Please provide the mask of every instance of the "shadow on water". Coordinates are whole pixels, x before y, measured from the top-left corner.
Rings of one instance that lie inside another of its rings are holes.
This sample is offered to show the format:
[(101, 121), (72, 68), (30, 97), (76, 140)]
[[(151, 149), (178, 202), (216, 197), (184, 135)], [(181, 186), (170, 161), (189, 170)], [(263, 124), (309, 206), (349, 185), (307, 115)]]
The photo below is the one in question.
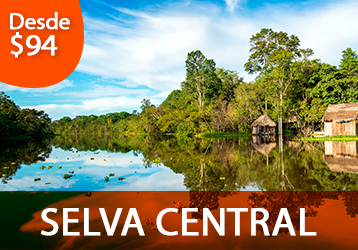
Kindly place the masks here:
[[(116, 175), (124, 176), (121, 186), (112, 184), (111, 190), (135, 190), (135, 184), (129, 182), (134, 179), (141, 183), (139, 190), (172, 190), (174, 183), (166, 180), (178, 180), (178, 174), (183, 177), (181, 182), (174, 185), (180, 186), (181, 190), (204, 191), (266, 190), (271, 191), (327, 191), (358, 190), (358, 177), (357, 142), (304, 142), (294, 141), (287, 138), (281, 141), (274, 138), (262, 138), (258, 137), (214, 139), (204, 138), (188, 138), (184, 140), (178, 140), (173, 137), (162, 138), (145, 136), (141, 137), (132, 136), (128, 137), (123, 136), (103, 137), (71, 135), (36, 141), (9, 142), (1, 145), (0, 160), (1, 187), (25, 174), (24, 165), (31, 165), (27, 168), (26, 176), (39, 170), (40, 162), (45, 162), (47, 169), (54, 167), (52, 171), (40, 172), (28, 179), (33, 182), (38, 175), (45, 181), (36, 183), (39, 186), (29, 185), (34, 190), (44, 190), (51, 187), (53, 191), (57, 186), (46, 185), (45, 177), (60, 178), (63, 183), (58, 184), (59, 190), (75, 190), (79, 191), (104, 189), (104, 176), (117, 170)], [(65, 169), (75, 171), (69, 167), (77, 168), (77, 172), (73, 173), (70, 180), (63, 180)], [(92, 164), (86, 172), (77, 166)], [(147, 183), (154, 172), (158, 175), (155, 180)], [(26, 189), (17, 188), (17, 183), (13, 182), (13, 191)], [(62, 155), (67, 155), (62, 161), (58, 160)], [(58, 169), (56, 164), (61, 165), (62, 170)], [(80, 185), (71, 189), (72, 185)], [(108, 182), (107, 187), (114, 182)], [(92, 180), (91, 186), (88, 181)]]
[[(91, 196), (72, 192), (41, 192), (32, 193), (33, 198), (27, 196), (31, 193), (21, 192), (9, 193), (0, 192), (0, 198), (8, 201), (7, 206), (0, 207), (2, 214), (6, 214), (5, 222), (8, 227), (0, 227), (2, 237), (1, 246), (6, 249), (135, 249), (143, 248), (152, 249), (292, 249), (292, 245), (297, 249), (356, 249), (357, 219), (357, 192), (215, 192), (202, 192), (198, 191), (182, 192), (148, 192), (93, 192)], [(293, 227), (297, 237), (291, 237), (287, 228), (280, 228), (279, 237), (263, 237), (262, 226), (257, 226), (257, 237), (251, 237), (250, 208), (263, 208), (267, 210), (270, 216), (266, 223), (268, 230), (272, 235), (280, 211), (283, 207), (288, 209)], [(225, 236), (219, 236), (213, 227), (209, 226), (209, 237), (203, 236), (203, 208), (209, 208), (214, 217), (220, 221), (221, 208), (247, 208), (249, 213), (240, 213), (240, 237), (236, 236), (236, 220), (232, 212), (225, 212)], [(145, 236), (139, 236), (135, 228), (130, 228), (126, 237), (120, 236), (124, 225), (129, 208), (136, 208), (141, 221)], [(123, 208), (122, 216), (120, 216), (114, 236), (108, 237), (98, 209), (99, 205), (106, 210), (106, 214), (112, 219), (117, 208)], [(190, 232), (198, 232), (198, 237), (187, 237), (181, 235), (182, 208), (194, 207), (198, 208), (198, 212), (189, 213), (191, 217), (198, 221), (190, 224)], [(56, 235), (49, 237), (41, 237), (41, 230), (49, 231), (53, 228), (41, 219), (42, 211), (46, 206), (59, 209), (56, 214), (52, 213), (50, 218), (59, 224), (59, 230)], [(80, 236), (70, 237), (63, 237), (63, 208), (79, 208), (77, 213), (71, 213), (71, 218), (79, 219), (78, 223), (71, 223), (70, 232), (78, 232)], [(157, 230), (156, 217), (161, 210), (174, 207), (178, 209), (178, 213), (169, 213), (163, 218), (165, 229), (169, 231), (179, 231), (178, 235), (173, 237), (164, 236)], [(306, 231), (317, 232), (317, 237), (300, 237), (300, 208), (305, 208)], [(89, 208), (88, 224), (93, 232), (100, 232), (101, 236), (92, 237), (84, 236), (84, 208)], [(30, 203), (26, 210), (19, 209), (19, 202)], [(16, 198), (14, 202), (10, 202), (9, 197)], [(75, 197), (69, 197), (71, 193)]]

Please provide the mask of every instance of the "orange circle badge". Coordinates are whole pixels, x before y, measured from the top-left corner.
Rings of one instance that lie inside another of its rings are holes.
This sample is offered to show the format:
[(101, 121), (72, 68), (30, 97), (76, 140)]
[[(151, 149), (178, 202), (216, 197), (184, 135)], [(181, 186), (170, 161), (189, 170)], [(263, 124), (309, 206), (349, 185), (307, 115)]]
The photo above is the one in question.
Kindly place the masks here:
[(20, 87), (35, 88), (50, 86), (60, 82), (66, 78), (74, 71), (78, 64), (82, 53), (84, 41), (84, 32), (82, 15), (80, 5), (78, 0), (57, 0), (53, 1), (43, 0), (36, 0), (32, 1), (24, 0), (16, 0), (12, 1), (3, 1), (0, 5), (0, 30), (1, 34), (0, 43), (0, 82)]

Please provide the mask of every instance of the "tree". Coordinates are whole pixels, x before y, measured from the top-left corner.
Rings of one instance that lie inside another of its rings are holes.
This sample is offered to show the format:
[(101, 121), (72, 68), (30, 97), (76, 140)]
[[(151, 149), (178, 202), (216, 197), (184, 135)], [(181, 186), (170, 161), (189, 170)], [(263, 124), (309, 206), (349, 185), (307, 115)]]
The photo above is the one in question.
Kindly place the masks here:
[(245, 65), (245, 70), (250, 74), (258, 73), (263, 74), (268, 73), (272, 70), (271, 60), (272, 56), (274, 56), (280, 51), (286, 51), (292, 54), (296, 57), (301, 56), (301, 52), (298, 48), (300, 42), (297, 36), (293, 35), (289, 36), (287, 33), (280, 31), (281, 32), (276, 32), (271, 29), (263, 28), (260, 32), (252, 36), (250, 40), (250, 56), (248, 61)]
[(289, 36), (284, 31), (276, 32), (271, 29), (263, 29), (250, 39), (250, 51), (251, 53), (248, 61), (245, 65), (245, 70), (251, 74), (255, 73), (259, 73), (258, 78), (262, 79), (263, 86), (273, 98), (274, 105), (277, 107), (279, 124), (279, 134), (283, 134), (283, 129), (282, 125), (283, 121), (283, 110), (284, 98), (288, 91), (295, 77), (295, 68), (292, 66), (295, 61), (303, 56), (306, 58), (313, 54), (313, 51), (309, 49), (299, 49), (300, 41), (297, 36), (293, 35)]
[(316, 73), (312, 75), (312, 79), (314, 79), (317, 83), (315, 87), (311, 93), (312, 98), (319, 99), (321, 105), (326, 107), (330, 104), (353, 103), (358, 101), (358, 55), (349, 48), (342, 52), (342, 57), (341, 62), (339, 67), (332, 66), (328, 64), (322, 64), (320, 70)]
[(257, 85), (250, 83), (242, 83), (235, 91), (235, 98), (231, 105), (235, 111), (235, 115), (237, 118), (239, 126), (239, 131), (247, 131), (252, 123), (258, 116), (262, 114), (261, 105), (260, 93)]
[(228, 102), (233, 101), (231, 100), (235, 98), (235, 90), (239, 85), (243, 83), (243, 78), (239, 76), (239, 75), (236, 71), (228, 70), (222, 68), (218, 68), (215, 72), (220, 81), (220, 87), (218, 91), (219, 100), (223, 100)]
[(43, 111), (39, 111), (34, 109), (22, 109), (15, 104), (4, 92), (0, 92), (0, 137), (8, 137), (31, 136), (40, 136), (51, 132), (49, 128), (51, 121), (47, 114)]
[(213, 98), (217, 93), (219, 79), (215, 73), (216, 67), (215, 62), (211, 59), (206, 59), (200, 50), (188, 53), (186, 62), (186, 80), (182, 83), (182, 87), (183, 91), (187, 92), (192, 98), (196, 99), (199, 111), (203, 109), (205, 102)]

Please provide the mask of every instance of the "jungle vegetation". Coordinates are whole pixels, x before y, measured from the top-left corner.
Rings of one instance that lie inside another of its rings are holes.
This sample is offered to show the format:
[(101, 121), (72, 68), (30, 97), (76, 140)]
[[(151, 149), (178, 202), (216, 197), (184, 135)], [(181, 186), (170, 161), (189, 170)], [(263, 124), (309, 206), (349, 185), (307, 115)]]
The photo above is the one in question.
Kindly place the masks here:
[(0, 92), (0, 138), (10, 138), (33, 137), (40, 137), (52, 133), (50, 128), (51, 120), (47, 114), (43, 111), (39, 111), (34, 109), (22, 109), (13, 102), (8, 95), (7, 96), (4, 92)]
[[(254, 81), (248, 83), (235, 71), (216, 67), (214, 59), (209, 59), (199, 50), (188, 53), (185, 63), (186, 76), (179, 90), (172, 91), (166, 99), (158, 106), (153, 105), (149, 99), (143, 99), (139, 112), (135, 109), (131, 114), (125, 111), (100, 115), (78, 116), (74, 118), (64, 117), (50, 124), (52, 131), (57, 134), (76, 133), (87, 133), (101, 135), (117, 133), (130, 134), (173, 134), (181, 140), (199, 134), (223, 132), (244, 133), (249, 132), (251, 123), (265, 112), (275, 121), (279, 124), (279, 134), (287, 127), (294, 128), (301, 136), (309, 136), (322, 128), (322, 117), (329, 104), (350, 103), (358, 102), (358, 54), (349, 47), (342, 52), (342, 59), (337, 67), (312, 58), (314, 53), (312, 49), (301, 47), (299, 38), (282, 31), (278, 32), (265, 28), (250, 38), (250, 52), (249, 57), (245, 65), (245, 71), (256, 76)], [(49, 132), (48, 126), (50, 122), (49, 117), (42, 111), (18, 108), (5, 94), (1, 92), (0, 127), (0, 137), (8, 137), (22, 135), (37, 135)]]
[(180, 138), (184, 138), (201, 133), (226, 132), (248, 132), (252, 122), (265, 112), (265, 103), (267, 103), (267, 114), (279, 124), (279, 132), (282, 132), (284, 124), (290, 123), (291, 127), (295, 128), (300, 135), (309, 136), (315, 131), (321, 129), (322, 124), (321, 119), (329, 104), (349, 103), (358, 102), (358, 55), (350, 47), (343, 51), (340, 66), (333, 66), (316, 59), (312, 59), (313, 49), (301, 48), (299, 38), (281, 31), (277, 32), (270, 29), (263, 29), (258, 33), (252, 36), (250, 40), (250, 55), (244, 69), (250, 74), (256, 74), (255, 80), (249, 83), (244, 82), (242, 77), (235, 71), (216, 67), (214, 60), (206, 58), (204, 54), (199, 50), (188, 53), (186, 63), (186, 78), (181, 84), (181, 89), (172, 91), (165, 101), (156, 107), (147, 99), (143, 99), (140, 112), (134, 111), (130, 113), (125, 112), (96, 116), (78, 116), (73, 119), (66, 117), (54, 122), (52, 126), (56, 133), (87, 133), (106, 134), (116, 132), (120, 133), (145, 134), (173, 134)]

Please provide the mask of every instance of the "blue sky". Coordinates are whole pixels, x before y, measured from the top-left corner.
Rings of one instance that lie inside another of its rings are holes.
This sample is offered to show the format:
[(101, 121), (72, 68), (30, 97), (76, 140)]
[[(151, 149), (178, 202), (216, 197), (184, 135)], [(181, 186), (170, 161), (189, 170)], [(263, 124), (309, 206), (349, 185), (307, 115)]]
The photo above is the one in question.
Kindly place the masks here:
[(111, 112), (139, 110), (141, 99), (146, 98), (158, 106), (171, 91), (180, 87), (180, 83), (185, 79), (185, 60), (188, 52), (199, 49), (209, 58), (215, 59), (217, 66), (237, 71), (248, 81), (253, 80), (255, 76), (247, 75), (242, 68), (249, 55), (249, 38), (263, 27), (298, 35), (302, 46), (312, 48), (315, 53), (314, 57), (335, 65), (339, 64), (341, 51), (349, 47), (356, 51), (358, 50), (358, 30), (356, 26), (358, 22), (358, 1), (354, 0), (335, 1), (331, 0), (304, 0), (283, 1), (279, 0), (211, 0), (152, 1), (136, 0), (127, 1), (93, 0), (80, 0), (85, 25), (85, 41), (83, 55), (77, 68), (65, 81), (50, 87), (35, 89), (19, 88), (0, 83), (0, 90), (4, 91), (20, 106), (45, 110), (54, 120), (66, 116), (74, 117), (78, 115), (101, 114)]

